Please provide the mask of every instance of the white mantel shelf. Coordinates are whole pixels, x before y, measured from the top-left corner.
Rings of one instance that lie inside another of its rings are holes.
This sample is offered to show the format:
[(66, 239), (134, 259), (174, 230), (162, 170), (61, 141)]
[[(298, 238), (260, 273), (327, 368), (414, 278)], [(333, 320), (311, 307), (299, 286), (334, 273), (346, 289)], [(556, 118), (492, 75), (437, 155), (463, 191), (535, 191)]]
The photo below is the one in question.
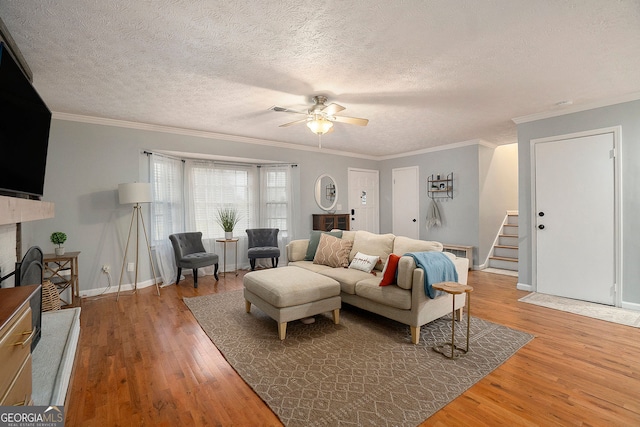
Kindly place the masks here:
[(55, 213), (55, 204), (52, 202), (48, 202), (5, 196), (0, 196), (0, 225), (15, 224), (30, 221), (53, 218)]

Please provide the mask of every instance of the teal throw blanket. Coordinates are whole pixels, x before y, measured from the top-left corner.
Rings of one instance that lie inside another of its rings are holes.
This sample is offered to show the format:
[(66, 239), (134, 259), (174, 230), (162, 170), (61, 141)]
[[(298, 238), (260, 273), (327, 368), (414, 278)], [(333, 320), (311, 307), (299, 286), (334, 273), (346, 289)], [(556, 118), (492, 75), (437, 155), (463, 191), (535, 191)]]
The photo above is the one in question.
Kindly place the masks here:
[(432, 299), (439, 295), (432, 287), (433, 284), (443, 282), (458, 282), (458, 275), (454, 264), (448, 256), (441, 252), (431, 251), (425, 252), (414, 252), (403, 254), (406, 256), (410, 256), (414, 258), (416, 265), (424, 270), (424, 286), (425, 294)]

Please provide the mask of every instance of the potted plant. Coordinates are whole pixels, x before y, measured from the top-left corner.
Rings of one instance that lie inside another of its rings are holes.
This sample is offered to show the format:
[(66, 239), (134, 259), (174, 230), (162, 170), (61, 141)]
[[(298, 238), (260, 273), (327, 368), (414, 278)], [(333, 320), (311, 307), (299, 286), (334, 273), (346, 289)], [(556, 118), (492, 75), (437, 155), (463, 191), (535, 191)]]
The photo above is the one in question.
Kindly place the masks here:
[(240, 216), (236, 208), (229, 207), (227, 208), (218, 208), (218, 212), (217, 223), (222, 227), (225, 232), (225, 239), (233, 239), (233, 231), (235, 226), (240, 220)]
[(59, 247), (55, 248), (55, 253), (58, 257), (59, 256), (63, 255), (65, 251), (64, 247), (62, 246), (65, 242), (67, 240), (67, 236), (65, 233), (61, 232), (53, 232), (50, 237), (51, 242), (58, 245), (58, 246)]

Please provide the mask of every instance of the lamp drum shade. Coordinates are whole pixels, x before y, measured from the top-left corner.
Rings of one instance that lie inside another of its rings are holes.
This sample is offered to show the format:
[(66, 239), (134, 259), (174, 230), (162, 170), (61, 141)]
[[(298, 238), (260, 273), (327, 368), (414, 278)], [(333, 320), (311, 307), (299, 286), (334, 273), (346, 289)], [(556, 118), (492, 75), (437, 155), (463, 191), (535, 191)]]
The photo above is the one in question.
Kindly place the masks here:
[(125, 204), (148, 203), (152, 202), (151, 189), (151, 185), (148, 183), (126, 183), (124, 184), (119, 184), (118, 188), (119, 196), (119, 204)]

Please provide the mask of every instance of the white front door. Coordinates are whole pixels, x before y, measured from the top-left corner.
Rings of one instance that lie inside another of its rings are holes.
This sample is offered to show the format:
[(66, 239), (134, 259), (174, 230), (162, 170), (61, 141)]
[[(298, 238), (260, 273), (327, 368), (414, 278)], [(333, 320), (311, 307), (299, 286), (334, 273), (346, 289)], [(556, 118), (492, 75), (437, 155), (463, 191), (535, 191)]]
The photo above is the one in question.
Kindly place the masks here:
[(411, 167), (392, 169), (392, 206), (393, 234), (397, 236), (404, 236), (419, 240), (419, 169), (416, 165)]
[(363, 230), (375, 233), (379, 233), (379, 176), (377, 170), (373, 170), (355, 169), (349, 168), (348, 173), (349, 209), (351, 222), (350, 227), (351, 230)]
[(533, 227), (536, 241), (535, 264), (536, 288), (538, 292), (611, 305), (615, 305), (616, 264), (615, 169), (614, 154), (615, 142), (614, 133), (610, 132), (586, 136), (532, 143), (535, 162), (535, 195)]

